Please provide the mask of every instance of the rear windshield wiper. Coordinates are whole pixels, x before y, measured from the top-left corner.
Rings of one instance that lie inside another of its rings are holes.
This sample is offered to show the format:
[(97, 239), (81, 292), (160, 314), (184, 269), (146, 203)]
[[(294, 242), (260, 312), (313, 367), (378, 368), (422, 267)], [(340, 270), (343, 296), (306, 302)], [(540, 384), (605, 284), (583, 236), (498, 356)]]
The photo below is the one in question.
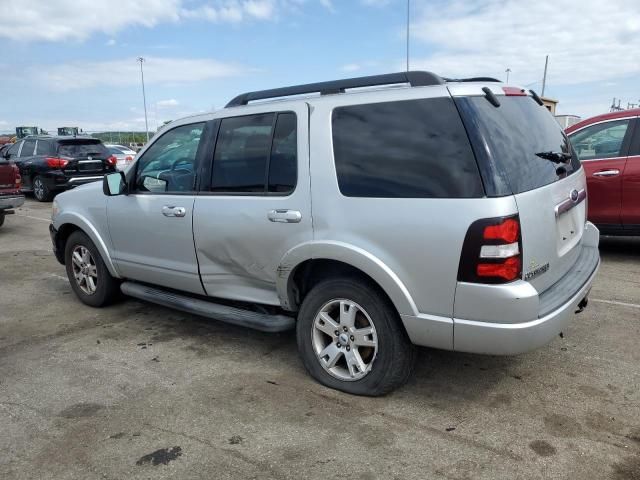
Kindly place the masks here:
[(557, 164), (565, 163), (563, 164), (569, 163), (572, 157), (569, 153), (548, 151), (546, 152), (539, 152), (534, 154), (539, 157), (544, 159), (549, 160)]

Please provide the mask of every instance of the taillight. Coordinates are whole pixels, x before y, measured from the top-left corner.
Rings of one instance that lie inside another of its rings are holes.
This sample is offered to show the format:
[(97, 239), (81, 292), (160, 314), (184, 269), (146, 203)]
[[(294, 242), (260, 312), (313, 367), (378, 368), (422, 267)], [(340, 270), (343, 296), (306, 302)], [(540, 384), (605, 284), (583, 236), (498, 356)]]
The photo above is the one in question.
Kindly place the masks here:
[(125, 159), (126, 162), (129, 163), (133, 161), (133, 157), (131, 156), (126, 156)]
[(117, 163), (117, 158), (113, 155), (106, 159), (107, 164), (112, 165), (110, 166), (115, 166)]
[(21, 188), (21, 176), (19, 170), (19, 169), (16, 165), (12, 165), (14, 172), (15, 185), (15, 189), (18, 190)]
[(493, 218), (478, 220), (470, 226), (464, 241), (458, 275), (458, 281), (478, 283), (505, 283), (521, 278), (522, 274), (522, 244), (519, 217), (515, 216)]
[(67, 166), (69, 162), (70, 161), (65, 159), (54, 157), (47, 157), (46, 160), (47, 165), (52, 168), (63, 168)]

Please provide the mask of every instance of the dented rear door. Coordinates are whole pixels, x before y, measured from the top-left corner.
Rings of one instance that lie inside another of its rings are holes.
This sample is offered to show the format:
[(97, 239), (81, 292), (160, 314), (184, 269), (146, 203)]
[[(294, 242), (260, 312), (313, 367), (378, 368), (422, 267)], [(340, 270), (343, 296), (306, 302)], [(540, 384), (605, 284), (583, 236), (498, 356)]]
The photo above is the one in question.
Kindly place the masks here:
[(209, 296), (274, 305), (280, 305), (276, 289), (276, 277), (278, 266), (285, 253), (296, 245), (313, 240), (309, 184), (308, 117), (308, 105), (298, 102), (290, 104), (265, 105), (236, 111), (229, 109), (216, 122), (218, 128), (210, 144), (215, 145), (211, 167), (202, 180), (201, 190), (195, 202), (193, 222), (194, 238), (202, 283)]

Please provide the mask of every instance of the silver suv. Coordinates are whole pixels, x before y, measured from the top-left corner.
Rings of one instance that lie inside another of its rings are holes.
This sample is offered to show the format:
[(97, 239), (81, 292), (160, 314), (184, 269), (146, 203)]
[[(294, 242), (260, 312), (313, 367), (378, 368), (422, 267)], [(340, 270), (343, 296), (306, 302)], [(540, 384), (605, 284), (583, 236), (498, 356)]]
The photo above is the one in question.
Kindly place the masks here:
[(381, 395), (399, 386), (411, 375), (415, 345), (475, 353), (512, 355), (542, 346), (566, 328), (571, 316), (584, 306), (599, 263), (599, 231), (586, 220), (586, 176), (563, 131), (535, 93), (487, 78), (449, 80), (427, 72), (407, 72), (252, 92), (235, 97), (223, 110), (172, 122), (155, 135), (126, 171), (105, 175), (105, 180), (58, 195), (53, 207), (52, 240), (57, 257), (65, 266), (73, 289), (82, 302), (100, 308), (123, 294), (208, 317), (269, 332), (296, 328), (299, 351), (308, 373), (325, 385), (354, 394)]

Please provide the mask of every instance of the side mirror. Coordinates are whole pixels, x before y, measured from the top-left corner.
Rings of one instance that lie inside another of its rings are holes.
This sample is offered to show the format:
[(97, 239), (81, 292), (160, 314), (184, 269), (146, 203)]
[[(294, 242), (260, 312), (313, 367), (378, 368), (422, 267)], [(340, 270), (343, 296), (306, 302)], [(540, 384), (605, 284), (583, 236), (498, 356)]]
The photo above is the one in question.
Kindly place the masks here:
[(125, 176), (123, 171), (119, 171), (114, 173), (106, 174), (103, 179), (103, 193), (108, 196), (115, 196), (123, 194), (126, 190), (127, 185)]

